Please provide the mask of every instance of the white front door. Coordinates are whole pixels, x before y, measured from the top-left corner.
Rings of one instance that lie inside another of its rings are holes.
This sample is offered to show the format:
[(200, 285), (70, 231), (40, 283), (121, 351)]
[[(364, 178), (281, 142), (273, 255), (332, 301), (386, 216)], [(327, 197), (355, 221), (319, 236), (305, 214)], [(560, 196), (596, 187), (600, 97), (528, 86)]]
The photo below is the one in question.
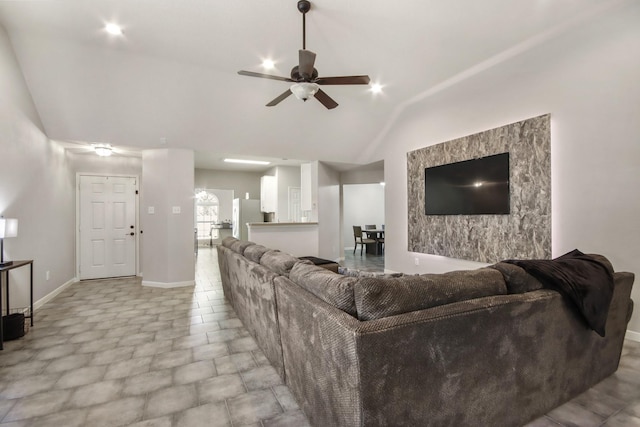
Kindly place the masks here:
[(136, 274), (136, 178), (130, 177), (96, 176), (81, 175), (79, 189), (79, 249), (80, 279), (90, 279), (125, 276), (132, 276)]

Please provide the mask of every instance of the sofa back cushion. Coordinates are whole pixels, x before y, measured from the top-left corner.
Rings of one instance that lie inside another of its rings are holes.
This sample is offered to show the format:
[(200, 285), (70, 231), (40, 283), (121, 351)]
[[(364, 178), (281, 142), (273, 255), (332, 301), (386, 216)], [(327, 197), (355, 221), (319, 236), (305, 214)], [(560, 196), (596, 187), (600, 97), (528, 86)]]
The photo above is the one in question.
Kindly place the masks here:
[(371, 320), (456, 302), (493, 295), (501, 295), (507, 293), (505, 282), (501, 273), (488, 267), (475, 270), (455, 271), (442, 274), (428, 274), (412, 276), (406, 275), (399, 278), (360, 278), (354, 287), (354, 293), (357, 315), (359, 320)]
[(264, 253), (260, 259), (260, 264), (270, 269), (276, 273), (284, 276), (289, 277), (289, 274), (294, 265), (299, 262), (303, 262), (311, 264), (309, 261), (301, 261), (297, 258), (287, 253), (272, 249)]
[(256, 263), (260, 263), (261, 258), (266, 252), (270, 250), (262, 245), (256, 244), (247, 247), (244, 252), (244, 256), (251, 261)]
[(354, 286), (358, 279), (341, 275), (327, 269), (311, 264), (301, 262), (294, 265), (289, 277), (296, 284), (329, 304), (355, 317), (356, 315), (356, 308), (354, 296)]
[(232, 244), (238, 241), (239, 240), (232, 236), (228, 236), (224, 238), (223, 237), (222, 243), (221, 243), (223, 247), (227, 247), (225, 248), (231, 249)]
[(250, 246), (252, 246), (256, 244), (253, 242), (240, 240), (236, 240), (233, 244), (232, 242), (230, 249), (237, 253), (241, 255), (244, 255), (245, 250)]
[(523, 268), (514, 264), (502, 262), (500, 262), (489, 267), (498, 270), (503, 275), (507, 288), (509, 294), (514, 294), (528, 292), (541, 289), (543, 288), (543, 284), (534, 277), (526, 272)]

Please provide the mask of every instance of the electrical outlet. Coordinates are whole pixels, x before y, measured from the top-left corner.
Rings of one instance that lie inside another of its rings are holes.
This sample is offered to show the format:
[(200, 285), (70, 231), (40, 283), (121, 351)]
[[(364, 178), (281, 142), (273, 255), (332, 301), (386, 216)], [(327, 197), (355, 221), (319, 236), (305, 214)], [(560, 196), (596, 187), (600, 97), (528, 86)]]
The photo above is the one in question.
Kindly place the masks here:
[(414, 263), (417, 267), (419, 264), (419, 258), (415, 257), (417, 258), (414, 258)]

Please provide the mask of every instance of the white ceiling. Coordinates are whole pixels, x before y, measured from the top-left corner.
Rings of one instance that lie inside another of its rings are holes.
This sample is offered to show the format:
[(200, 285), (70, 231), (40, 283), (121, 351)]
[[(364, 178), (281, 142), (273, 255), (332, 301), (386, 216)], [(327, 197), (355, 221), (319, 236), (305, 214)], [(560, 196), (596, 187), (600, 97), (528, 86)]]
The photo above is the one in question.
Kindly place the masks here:
[[(384, 85), (384, 94), (374, 96), (366, 86), (323, 86), (324, 90), (341, 105), (329, 111), (314, 99), (304, 103), (292, 96), (273, 108), (264, 105), (287, 89), (288, 83), (237, 75), (239, 69), (264, 72), (259, 65), (266, 56), (276, 61), (275, 75), (288, 76), (302, 45), (302, 16), (296, 9), (296, 0), (134, 0), (0, 1), (0, 22), (8, 32), (48, 136), (57, 141), (110, 143), (127, 154), (146, 148), (186, 148), (196, 150), (196, 166), (222, 168), (220, 160), (225, 157), (264, 157), (289, 164), (297, 163), (287, 159), (328, 161), (338, 165), (367, 163), (380, 160), (366, 156), (367, 148), (381, 139), (393, 120), (413, 98), (429, 95), (436, 87), (516, 48), (562, 27), (591, 11), (590, 19), (597, 18), (598, 10), (618, 0), (482, 0), (426, 0), (388, 1), (318, 0), (307, 15), (307, 48), (317, 53), (316, 67), (321, 76), (368, 74), (373, 81)], [(111, 37), (101, 28), (110, 20), (123, 26), (124, 37)]]

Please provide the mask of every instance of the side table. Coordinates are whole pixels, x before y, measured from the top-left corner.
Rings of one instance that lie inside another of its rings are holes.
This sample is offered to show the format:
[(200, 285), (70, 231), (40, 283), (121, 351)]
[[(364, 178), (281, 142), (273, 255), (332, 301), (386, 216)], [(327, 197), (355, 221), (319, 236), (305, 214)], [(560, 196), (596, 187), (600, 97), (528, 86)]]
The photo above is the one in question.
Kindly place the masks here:
[[(11, 265), (0, 267), (0, 282), (4, 277), (4, 281), (6, 288), (5, 292), (6, 298), (6, 314), (10, 315), (10, 308), (9, 291), (10, 287), (9, 278), (9, 271), (24, 266), (29, 265), (30, 271), (30, 307), (29, 314), (24, 317), (30, 319), (30, 325), (34, 326), (33, 295), (33, 260), (22, 260), (20, 261), (14, 261)], [(3, 350), (4, 333), (3, 335), (3, 322), (0, 318), (0, 350)], [(1, 315), (2, 301), (2, 293), (0, 288), (0, 313)]]

